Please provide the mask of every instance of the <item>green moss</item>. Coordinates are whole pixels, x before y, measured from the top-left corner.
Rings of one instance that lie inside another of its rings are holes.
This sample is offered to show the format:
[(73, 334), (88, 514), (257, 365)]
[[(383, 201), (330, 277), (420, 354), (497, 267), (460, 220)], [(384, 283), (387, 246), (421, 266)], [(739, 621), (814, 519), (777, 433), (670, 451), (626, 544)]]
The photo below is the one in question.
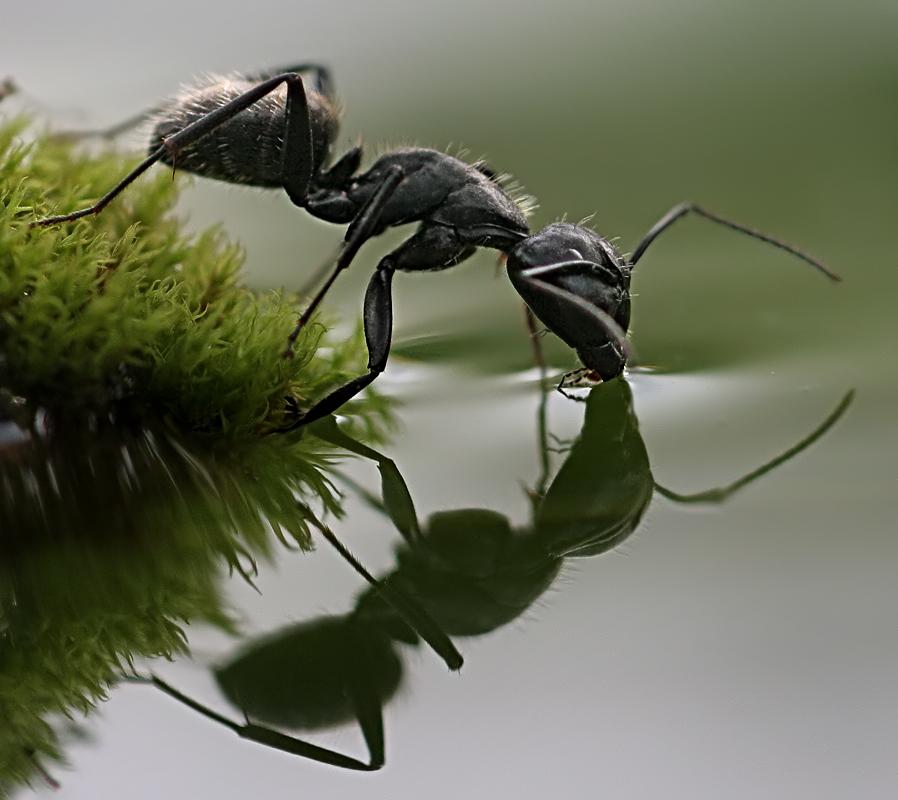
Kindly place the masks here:
[(311, 323), (298, 339), (293, 360), (279, 357), (297, 315), (297, 306), (279, 293), (257, 294), (241, 284), (242, 251), (214, 228), (192, 237), (184, 232), (182, 223), (170, 214), (178, 189), (170, 173), (162, 169), (141, 178), (99, 215), (47, 228), (32, 228), (29, 223), (39, 217), (88, 205), (115, 184), (135, 162), (133, 158), (114, 153), (87, 156), (47, 136), (22, 143), (24, 121), (0, 123), (0, 386), (49, 408), (101, 408), (126, 398), (156, 418), (171, 418), (180, 428), (241, 434), (261, 432), (283, 423), (287, 395), (305, 404), (364, 368), (364, 352), (359, 336), (318, 352), (323, 326)]

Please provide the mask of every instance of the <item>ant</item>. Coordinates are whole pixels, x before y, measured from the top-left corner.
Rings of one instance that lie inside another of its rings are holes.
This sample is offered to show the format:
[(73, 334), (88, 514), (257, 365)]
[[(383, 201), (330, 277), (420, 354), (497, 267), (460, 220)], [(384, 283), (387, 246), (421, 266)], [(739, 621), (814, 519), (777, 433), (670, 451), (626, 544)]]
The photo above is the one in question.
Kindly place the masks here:
[[(395, 271), (437, 271), (457, 265), (483, 246), (501, 251), (511, 283), (526, 303), (531, 330), (534, 316), (576, 352), (584, 368), (574, 373), (605, 382), (621, 374), (632, 353), (625, 336), (630, 323), (630, 282), (633, 269), (655, 239), (683, 216), (692, 214), (772, 245), (810, 264), (835, 282), (841, 279), (820, 261), (789, 244), (688, 202), (673, 207), (645, 234), (629, 257), (622, 255), (609, 240), (583, 225), (560, 222), (532, 235), (528, 224), (525, 203), (504, 188), (502, 176), (482, 162), (470, 164), (438, 150), (414, 147), (397, 149), (380, 156), (368, 170), (359, 174), (363, 148), (355, 145), (331, 165), (331, 154), (340, 116), (329, 71), (319, 64), (305, 64), (228, 77), (215, 76), (192, 87), (176, 99), (110, 130), (117, 133), (142, 118), (156, 118), (147, 157), (91, 207), (34, 221), (33, 225), (52, 225), (99, 213), (126, 187), (157, 161), (204, 176), (234, 183), (284, 189), (292, 202), (322, 220), (349, 226), (332, 272), (307, 306), (290, 335), (283, 355), (290, 358), (295, 340), (341, 272), (349, 267), (362, 244), (391, 227), (418, 221), (420, 227), (403, 244), (380, 259), (365, 293), (363, 313), (369, 370), (332, 391), (280, 430), (284, 433), (331, 414), (368, 385), (386, 368), (392, 336), (392, 281)], [(301, 73), (311, 73), (308, 86)]]
[[(383, 709), (403, 685), (403, 661), (396, 644), (419, 645), (425, 626), (413, 627), (391, 598), (402, 597), (414, 602), (428, 621), (431, 648), (437, 630), (446, 638), (482, 636), (507, 625), (526, 613), (556, 582), (566, 559), (600, 556), (618, 547), (638, 529), (655, 491), (676, 503), (719, 503), (810, 447), (838, 422), (854, 399), (851, 391), (815, 430), (783, 453), (726, 486), (686, 495), (666, 489), (655, 480), (635, 413), (630, 386), (622, 379), (591, 389), (584, 402), (583, 424), (552, 479), (544, 383), (537, 420), (542, 471), (534, 488), (527, 491), (531, 509), (530, 520), (520, 527), (492, 509), (470, 508), (439, 511), (421, 522), (408, 486), (392, 459), (345, 434), (332, 416), (309, 428), (313, 435), (376, 463), (381, 475), (381, 497), (342, 476), (367, 504), (387, 516), (403, 539), (396, 549), (396, 566), (359, 595), (348, 614), (315, 617), (254, 638), (212, 672), (223, 695), (245, 718), (241, 724), (196, 701), (154, 674), (125, 676), (124, 681), (151, 685), (241, 737), (287, 753), (345, 769), (373, 772), (385, 764)], [(366, 761), (277, 730), (310, 731), (326, 729), (349, 722), (358, 723), (368, 752)]]

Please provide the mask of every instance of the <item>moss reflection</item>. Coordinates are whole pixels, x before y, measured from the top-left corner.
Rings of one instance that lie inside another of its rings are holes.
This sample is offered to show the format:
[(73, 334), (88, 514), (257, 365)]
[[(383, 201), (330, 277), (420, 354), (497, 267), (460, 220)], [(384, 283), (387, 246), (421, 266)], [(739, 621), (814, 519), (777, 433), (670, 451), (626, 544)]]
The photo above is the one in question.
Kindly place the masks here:
[(43, 770), (39, 764), (63, 757), (50, 718), (89, 712), (137, 658), (170, 657), (186, 652), (185, 626), (199, 620), (229, 631), (233, 627), (222, 599), (220, 578), (223, 571), (237, 572), (252, 581), (258, 559), (268, 558), (279, 544), (295, 549), (310, 548), (310, 525), (315, 521), (307, 503), (339, 515), (340, 505), (325, 468), (335, 449), (315, 437), (225, 440), (220, 437), (185, 437), (163, 426), (149, 428), (120, 418), (66, 420), (39, 412), (16, 419), (15, 404), (0, 422), (0, 720), (0, 790), (28, 780)]

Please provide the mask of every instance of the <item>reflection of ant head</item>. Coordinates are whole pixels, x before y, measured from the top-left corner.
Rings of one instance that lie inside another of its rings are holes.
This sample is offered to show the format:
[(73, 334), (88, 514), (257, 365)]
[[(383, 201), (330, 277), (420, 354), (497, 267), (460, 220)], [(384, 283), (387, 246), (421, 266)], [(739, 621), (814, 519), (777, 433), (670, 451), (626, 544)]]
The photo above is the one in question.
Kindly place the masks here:
[(586, 410), (581, 433), (569, 450), (563, 463), (538, 507), (535, 518), (536, 530), (547, 552), (557, 556), (587, 556), (600, 554), (618, 545), (634, 531), (651, 499), (654, 485), (647, 454), (633, 409), (630, 387), (624, 379), (616, 379), (592, 389), (586, 399)]
[(252, 642), (231, 662), (215, 670), (215, 675), (221, 689), (231, 703), (253, 719), (285, 729), (304, 730), (320, 729), (356, 719), (358, 713), (352, 701), (362, 693), (374, 697), (382, 704), (395, 693), (401, 682), (402, 666), (390, 640), (376, 629), (357, 624), (351, 617), (326, 617), (285, 628)]

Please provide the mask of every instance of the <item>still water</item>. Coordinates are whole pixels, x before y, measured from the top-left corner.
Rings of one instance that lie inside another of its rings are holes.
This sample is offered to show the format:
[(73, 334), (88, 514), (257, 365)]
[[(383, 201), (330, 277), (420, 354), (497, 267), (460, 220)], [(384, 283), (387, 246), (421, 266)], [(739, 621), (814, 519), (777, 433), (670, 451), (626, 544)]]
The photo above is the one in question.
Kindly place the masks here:
[[(898, 549), (893, 522), (898, 478), (894, 302), (898, 289), (892, 220), (897, 217), (894, 13), (889, 3), (863, 3), (852, 12), (791, 2), (767, 12), (745, 4), (616, 4), (571, 3), (517, 15), (509, 4), (423, 8), (414, 18), (398, 3), (345, 20), (322, 4), (287, 10), (260, 2), (265, 42), (247, 41), (245, 17), (223, 15), (217, 39), (190, 3), (162, 11), (182, 21), (165, 29), (167, 58), (159, 59), (159, 36), (133, 37), (146, 21), (116, 8), (102, 23), (5, 14), (2, 67), (67, 123), (101, 124), (127, 115), (204, 68), (255, 67), (325, 52), (347, 103), (344, 145), (360, 130), (375, 151), (387, 141), (458, 142), (515, 173), (542, 202), (533, 224), (599, 213), (592, 224), (627, 248), (672, 204), (688, 198), (804, 246), (845, 276), (837, 288), (783, 255), (697, 221), (683, 221), (641, 261), (634, 279), (633, 339), (640, 368), (576, 402), (541, 387), (515, 296), (488, 253), (444, 274), (396, 279), (396, 356), (377, 386), (393, 399), (398, 426), (375, 453), (320, 443), (311, 464), (267, 448), (226, 456), (140, 430), (107, 442), (102, 458), (77, 440), (43, 456), (55, 469), (23, 479), (27, 447), (12, 435), (3, 444), (7, 512), (25, 529), (68, 528), (67, 542), (7, 551), (1, 690), (38, 734), (47, 696), (72, 715), (49, 717), (67, 765), (41, 760), (65, 797), (235, 797), (313, 793), (330, 797), (883, 797), (895, 794), (898, 732)], [(184, 208), (198, 228), (217, 221), (248, 248), (248, 279), (256, 286), (298, 285), (298, 273), (328, 257), (340, 233), (307, 220), (280, 198), (197, 182), (185, 192)], [(417, 598), (466, 659), (459, 674), (447, 666), (329, 545), (305, 515), (279, 541), (265, 523), (296, 492), (371, 572)], [(383, 730), (384, 769), (358, 774), (249, 742), (157, 686), (122, 681), (106, 694), (92, 680), (104, 671), (150, 675), (236, 725), (265, 725), (366, 763)], [(368, 246), (329, 301), (348, 321), (358, 315), (366, 270), (389, 245), (386, 237)], [(31, 772), (33, 788), (15, 788), (17, 797), (51, 792), (21, 747), (8, 764)], [(570, 352), (544, 338), (551, 376), (574, 366)], [(75, 507), (49, 501), (66, 479), (77, 486)], [(686, 497), (733, 484), (752, 477), (727, 496)], [(393, 58), (400, 28), (409, 53)], [(97, 699), (97, 711), (81, 715), (84, 697)], [(87, 77), (64, 81), (76, 62)], [(539, 63), (523, 57), (538, 42)], [(152, 655), (180, 647), (172, 661)]]

